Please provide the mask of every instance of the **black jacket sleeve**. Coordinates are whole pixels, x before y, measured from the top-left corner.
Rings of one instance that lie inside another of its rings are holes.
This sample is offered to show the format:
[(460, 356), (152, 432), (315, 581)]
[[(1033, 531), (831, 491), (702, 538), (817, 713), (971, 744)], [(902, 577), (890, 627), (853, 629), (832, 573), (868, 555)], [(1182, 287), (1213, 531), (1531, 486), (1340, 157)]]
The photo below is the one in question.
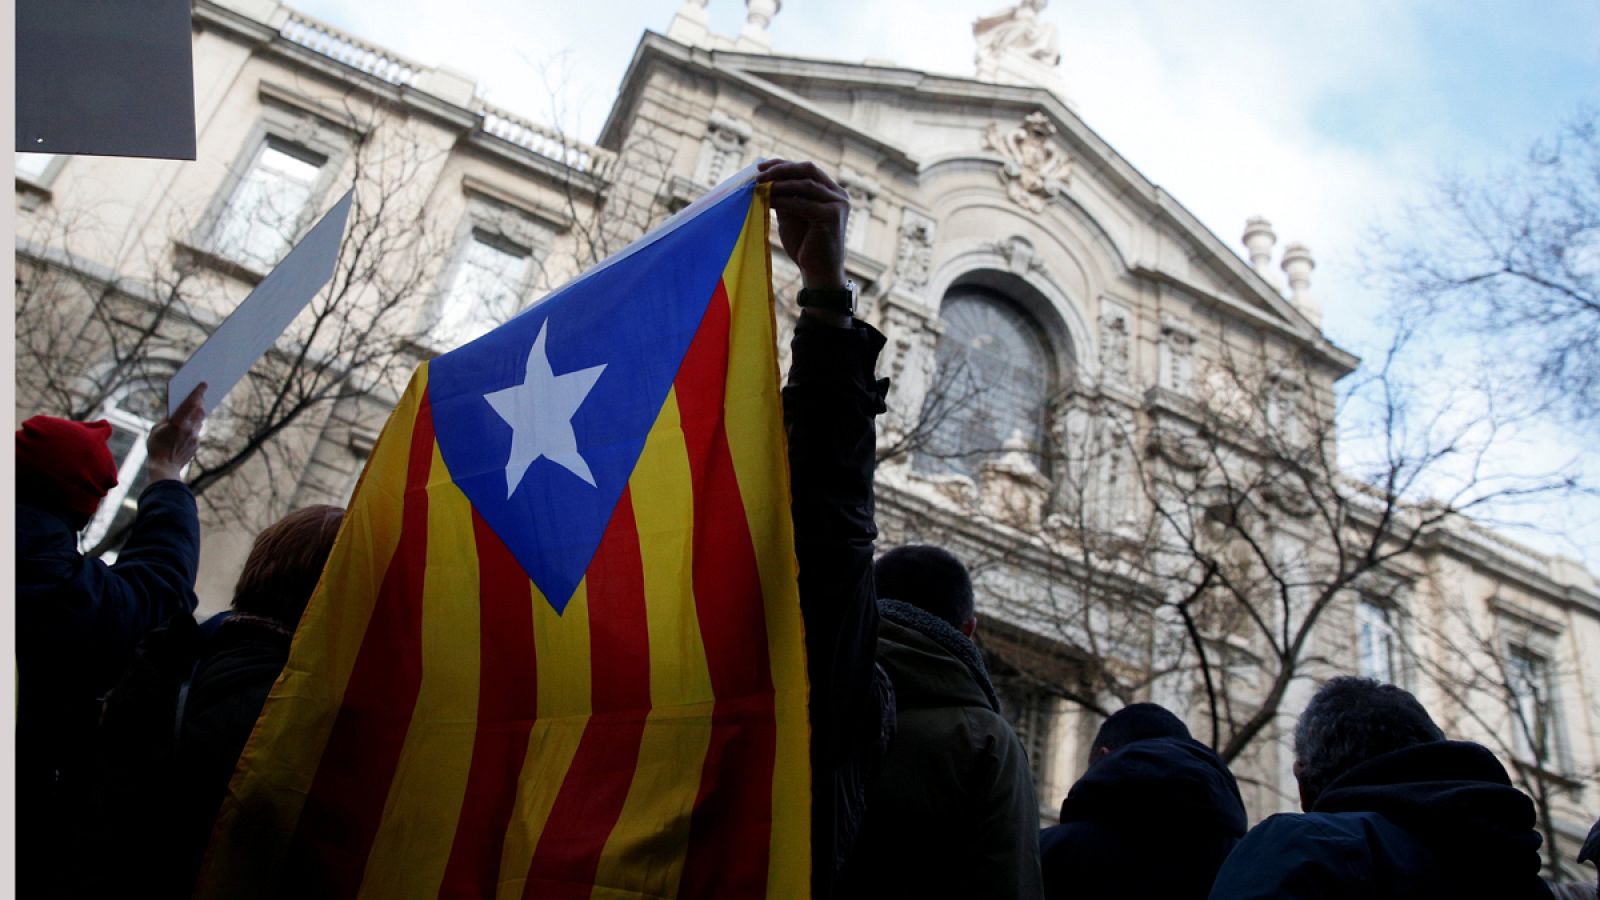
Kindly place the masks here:
[(877, 330), (857, 321), (847, 328), (817, 323), (803, 317), (794, 334), (789, 382), (784, 395), (800, 597), (806, 633), (812, 726), (814, 897), (826, 897), (859, 824), (866, 786), (885, 748), (892, 727), (893, 700), (887, 679), (875, 664), (878, 616), (872, 569), (876, 525), (874, 519), (875, 417), (884, 411), (887, 380), (874, 379), (875, 361), (886, 340)]
[(200, 541), (196, 502), (190, 488), (178, 480), (165, 480), (149, 485), (140, 496), (137, 516), (115, 563), (109, 566), (97, 559), (84, 558), (73, 590), (84, 604), (84, 626), (94, 652), (125, 662), (142, 635), (179, 613), (191, 614), (198, 604), (194, 589), (197, 575)]

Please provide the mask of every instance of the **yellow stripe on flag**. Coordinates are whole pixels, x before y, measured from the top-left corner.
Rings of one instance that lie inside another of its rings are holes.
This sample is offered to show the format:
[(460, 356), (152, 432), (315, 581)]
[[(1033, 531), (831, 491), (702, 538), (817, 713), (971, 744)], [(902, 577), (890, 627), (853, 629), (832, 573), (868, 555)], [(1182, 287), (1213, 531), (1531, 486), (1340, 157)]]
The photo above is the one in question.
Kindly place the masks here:
[(747, 222), (723, 275), (731, 306), (731, 327), (726, 405), (727, 438), (750, 529), (763, 590), (776, 709), (777, 738), (772, 800), (772, 824), (768, 890), (771, 897), (804, 896), (810, 887), (810, 792), (808, 703), (802, 621), (800, 612), (785, 442), (783, 436), (772, 301), (770, 293), (767, 187), (761, 186), (763, 196), (752, 202)]
[(693, 484), (675, 391), (670, 391), (629, 482), (643, 566), (649, 642), (651, 710), (645, 723), (638, 763), (625, 804), (600, 859), (596, 886), (660, 897), (676, 896), (690, 837), (690, 824), (711, 733), (714, 693), (694, 601), (693, 578)]
[(591, 708), (590, 635), (586, 584), (581, 583), (562, 614), (558, 614), (531, 581), (537, 673), (537, 718), (531, 730), (512, 815), (503, 846), (497, 900), (521, 900), (532, 858), (585, 730)]
[(480, 669), (479, 573), (470, 502), (452, 480), (436, 443), (428, 488), (429, 516), (422, 610), (422, 678), (416, 704), (378, 830), (370, 851), (359, 897), (368, 900), (437, 897), (448, 859), (471, 765), (476, 727)]
[[(390, 563), (400, 539), (403, 502), (415, 420), (427, 387), (428, 366), (419, 366), (375, 446), (339, 532), (331, 557), (346, 564), (326, 569), (298, 627), (286, 667), (272, 689), (235, 772), (195, 896), (227, 898), (270, 897), (333, 725)], [(241, 814), (242, 803), (249, 803), (249, 816)]]

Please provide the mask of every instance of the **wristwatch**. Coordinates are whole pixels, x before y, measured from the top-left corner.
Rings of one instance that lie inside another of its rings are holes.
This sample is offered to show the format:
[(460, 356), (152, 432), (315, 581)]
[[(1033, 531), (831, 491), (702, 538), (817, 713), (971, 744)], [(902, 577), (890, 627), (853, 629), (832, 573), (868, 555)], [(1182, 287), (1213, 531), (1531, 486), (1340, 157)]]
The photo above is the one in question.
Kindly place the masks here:
[(849, 280), (843, 289), (820, 289), (804, 288), (798, 293), (797, 303), (802, 308), (811, 308), (829, 311), (849, 316), (854, 314), (856, 307), (857, 285), (853, 280)]

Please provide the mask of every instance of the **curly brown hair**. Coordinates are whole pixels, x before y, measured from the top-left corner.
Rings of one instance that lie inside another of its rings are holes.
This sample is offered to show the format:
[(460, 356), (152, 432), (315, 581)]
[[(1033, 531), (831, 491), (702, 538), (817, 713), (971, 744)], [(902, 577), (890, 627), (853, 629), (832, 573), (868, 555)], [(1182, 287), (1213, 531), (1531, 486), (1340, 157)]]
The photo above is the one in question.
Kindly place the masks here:
[(271, 618), (292, 629), (296, 626), (314, 590), (331, 551), (345, 513), (341, 506), (317, 505), (291, 512), (258, 534), (235, 587), (232, 608), (237, 611)]

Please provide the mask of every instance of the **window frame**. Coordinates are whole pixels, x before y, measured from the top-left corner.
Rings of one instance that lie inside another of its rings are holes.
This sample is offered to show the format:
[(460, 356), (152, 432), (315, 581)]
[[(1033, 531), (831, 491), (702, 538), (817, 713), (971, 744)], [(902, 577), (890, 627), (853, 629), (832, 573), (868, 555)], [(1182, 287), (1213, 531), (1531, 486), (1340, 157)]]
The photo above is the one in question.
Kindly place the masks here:
[[(1400, 630), (1395, 621), (1396, 611), (1392, 605), (1381, 602), (1369, 596), (1359, 596), (1356, 601), (1355, 617), (1356, 669), (1361, 676), (1389, 684), (1400, 685), (1402, 672), (1400, 648)], [(1374, 631), (1381, 631), (1387, 658), (1384, 665), (1387, 670), (1386, 677), (1380, 677), (1367, 667), (1368, 650), (1366, 637), (1369, 624), (1375, 626)]]
[(434, 333), (443, 321), (450, 295), (476, 233), (481, 233), (492, 239), (483, 243), (498, 242), (527, 251), (526, 264), (519, 291), (524, 296), (518, 312), (533, 304), (539, 276), (542, 272), (556, 233), (548, 222), (514, 206), (465, 187), (465, 208), (457, 227), (449, 259), (439, 273), (433, 297), (420, 316), (418, 332), (424, 342), (440, 353), (453, 347), (445, 346)]
[[(112, 426), (134, 434), (134, 440), (126, 456), (118, 462), (118, 482), (103, 498), (99, 508), (79, 536), (79, 550), (86, 553), (102, 540), (127, 502), (133, 486), (144, 470), (148, 452), (147, 443), (149, 435), (160, 419), (147, 420), (121, 406), (122, 401), (140, 391), (150, 391), (164, 398), (164, 391), (158, 383), (146, 380), (136, 380), (120, 386), (107, 396), (94, 418), (107, 420)], [(115, 561), (117, 550), (112, 549), (101, 555), (109, 562)], [(131, 498), (136, 508), (138, 496)]]
[[(951, 329), (947, 315), (952, 301), (978, 303), (1003, 310), (1002, 314), (1021, 324), (1037, 347), (1046, 367), (1037, 410), (1036, 432), (1027, 436), (1038, 440), (1028, 455), (1036, 471), (1048, 478), (1050, 474), (1050, 457), (1054, 403), (1061, 390), (1064, 366), (1058, 341), (1051, 329), (1026, 300), (1018, 297), (1016, 291), (982, 281), (958, 281), (948, 287), (942, 297), (938, 313), (939, 337), (932, 349), (934, 370), (933, 383), (939, 385), (948, 377), (947, 360), (941, 358), (940, 344), (949, 338)], [(974, 478), (980, 466), (986, 461), (998, 458), (1006, 452), (1002, 447), (1009, 438), (1009, 433), (997, 436), (1001, 446), (958, 459), (953, 459), (916, 452), (913, 467), (925, 475)], [(929, 442), (938, 441), (949, 424), (950, 411), (929, 436)]]
[(440, 333), (451, 313), (456, 289), (463, 276), (473, 244), (478, 243), (497, 250), (508, 256), (518, 255), (522, 262), (522, 272), (515, 277), (514, 293), (520, 297), (520, 301), (513, 313), (527, 307), (536, 269), (536, 249), (519, 243), (469, 221), (456, 241), (456, 246), (442, 276), (427, 330), (429, 341), (441, 350), (452, 349), (478, 337), (500, 324), (469, 313), (461, 321), (461, 325), (488, 323), (488, 328), (467, 338), (457, 339), (450, 335)]
[[(1560, 694), (1554, 671), (1554, 654), (1534, 640), (1511, 636), (1504, 643), (1507, 702), (1519, 708), (1508, 707), (1507, 711), (1513, 731), (1511, 747), (1512, 756), (1520, 762), (1546, 771), (1561, 773), (1569, 769), (1569, 757), (1561, 711)], [(1535, 704), (1533, 721), (1528, 723), (1536, 731), (1545, 731), (1546, 758), (1541, 761), (1523, 726), (1528, 712), (1520, 707), (1530, 699)], [(1527, 699), (1517, 688), (1517, 662), (1519, 658), (1531, 663), (1536, 682), (1534, 695)], [(1545, 695), (1542, 702), (1537, 692), (1541, 687)]]
[(215, 244), (237, 191), (269, 143), (274, 142), (323, 159), (316, 179), (310, 187), (305, 206), (287, 248), (292, 249), (316, 221), (334, 181), (340, 176), (351, 153), (354, 137), (348, 130), (318, 117), (270, 104), (264, 104), (259, 119), (245, 138), (190, 238), (191, 245), (223, 262), (262, 277), (271, 269), (262, 269), (252, 260), (240, 259)]

